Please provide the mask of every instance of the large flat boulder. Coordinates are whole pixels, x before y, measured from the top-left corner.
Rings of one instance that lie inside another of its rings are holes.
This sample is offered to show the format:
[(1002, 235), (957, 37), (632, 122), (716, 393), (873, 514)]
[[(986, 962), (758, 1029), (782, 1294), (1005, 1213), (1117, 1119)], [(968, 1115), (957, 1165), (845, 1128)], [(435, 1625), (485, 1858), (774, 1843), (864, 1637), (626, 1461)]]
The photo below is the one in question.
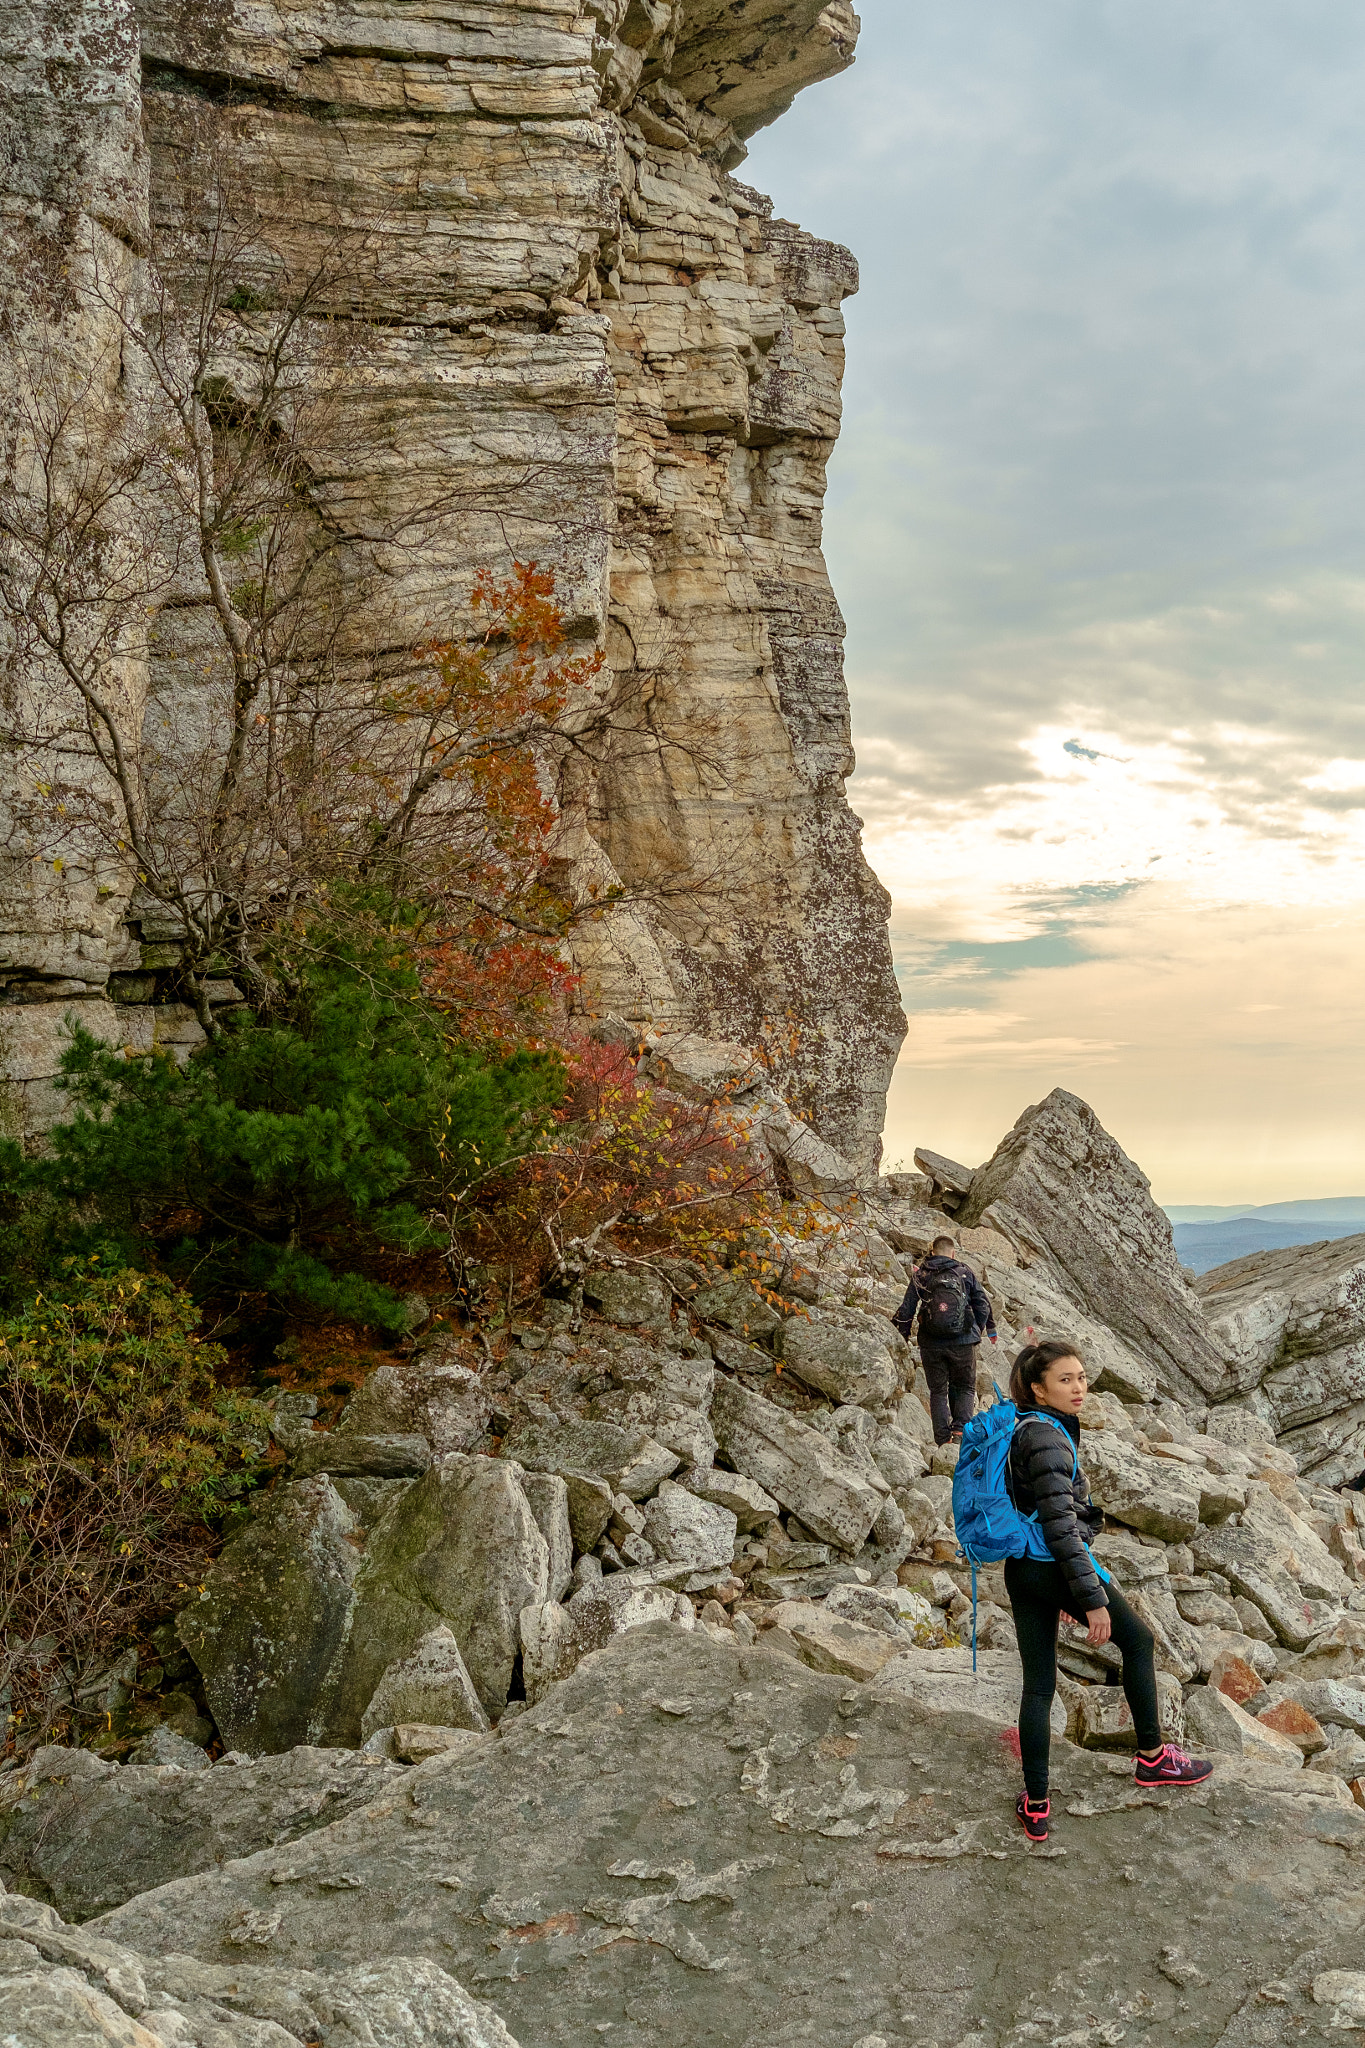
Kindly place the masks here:
[(1149, 1363), (1168, 1390), (1189, 1397), (1221, 1391), (1226, 1385), (1226, 1359), (1176, 1256), (1169, 1219), (1151, 1198), (1150, 1183), (1080, 1098), (1057, 1088), (1042, 1103), (1026, 1109), (988, 1162), (977, 1170), (957, 1212), (958, 1221), (971, 1226), (993, 1207), (1014, 1236), (1044, 1259), (1067, 1294)]
[(878, 1474), (875, 1485), (865, 1469), (842, 1455), (825, 1436), (774, 1404), (725, 1378), (717, 1382), (712, 1414), (720, 1451), (734, 1468), (755, 1481), (821, 1539), (848, 1550), (859, 1550), (877, 1518), (889, 1490)]
[(226, 1745), (251, 1755), (280, 1752), (319, 1739), (327, 1723), (334, 1670), (351, 1626), (360, 1553), (360, 1524), (326, 1477), (319, 1475), (274, 1488), (245, 1528), (228, 1543), (206, 1575), (201, 1590), (177, 1618), (177, 1634), (201, 1671), (207, 1700)]
[[(214, 1867), (128, 1903), (88, 1930), (169, 1967), (172, 1952), (205, 1969), (318, 1973), (399, 1963), (414, 1982), (436, 1960), (535, 2048), (568, 2048), (633, 2032), (656, 2048), (882, 2040), (1003, 2041), (1037, 2025), (1039, 1983), (1048, 1986), (1047, 2039), (1092, 2035), (1094, 2013), (1134, 2003), (1152, 2040), (1237, 2041), (1288, 2048), (1322, 1957), (1324, 1897), (1332, 1900), (1333, 1963), (1352, 1959), (1365, 1928), (1365, 1902), (1341, 1879), (1365, 1817), (1334, 1800), (1285, 1796), (1291, 1773), (1264, 1785), (1220, 1772), (1197, 1794), (1136, 1794), (1129, 1765), (1055, 1741), (1054, 1844), (1069, 1852), (1046, 1863), (1046, 1912), (1036, 1912), (1040, 1871), (1013, 1818), (1019, 1773), (997, 1717), (973, 1704), (969, 1654), (935, 1674), (930, 1656), (897, 1658), (870, 1686), (813, 1671), (778, 1649), (646, 1626), (614, 1637), (551, 1694), (466, 1754), (431, 1758), (363, 1812), (290, 1845)], [(931, 1704), (889, 1683), (921, 1665), (925, 1681), (958, 1681), (964, 1702)], [(1104, 1926), (1103, 1960), (1077, 1966), (1076, 1927)], [(1145, 1842), (1161, 1885), (1130, 1884), (1135, 1841)], [(1180, 1970), (1159, 1970), (1175, 1927)], [(1001, 1668), (1003, 1690), (1017, 1701), (1017, 1669)], [(980, 1970), (987, 1919), (991, 1968)]]

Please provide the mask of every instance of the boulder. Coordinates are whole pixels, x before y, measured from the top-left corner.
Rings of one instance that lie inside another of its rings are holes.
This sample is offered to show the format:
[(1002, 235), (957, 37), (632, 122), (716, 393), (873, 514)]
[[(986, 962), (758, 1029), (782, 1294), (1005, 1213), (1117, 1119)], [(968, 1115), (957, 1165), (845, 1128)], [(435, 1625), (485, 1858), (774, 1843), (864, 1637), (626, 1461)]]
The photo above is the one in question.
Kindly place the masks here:
[(407, 1722), (486, 1732), (489, 1720), (471, 1681), (455, 1638), (449, 1627), (443, 1624), (427, 1632), (410, 1653), (387, 1667), (361, 1718), (361, 1738), (367, 1738), (379, 1728)]
[(1200, 1484), (1189, 1468), (1144, 1454), (1108, 1430), (1085, 1432), (1083, 1461), (1093, 1501), (1111, 1518), (1167, 1542), (1181, 1542), (1193, 1536), (1200, 1526)]
[(808, 1668), (866, 1682), (876, 1677), (890, 1660), (906, 1653), (910, 1643), (898, 1629), (890, 1631), (829, 1610), (822, 1605), (799, 1601), (780, 1602), (770, 1613), (770, 1641), (788, 1647)]
[(1210, 1665), (1207, 1682), (1210, 1688), (1224, 1694), (1240, 1706), (1254, 1710), (1266, 1694), (1266, 1680), (1260, 1672), (1234, 1650), (1228, 1649), (1217, 1654)]
[(1227, 1695), (1211, 1687), (1194, 1687), (1185, 1703), (1185, 1736), (1192, 1746), (1291, 1769), (1302, 1768), (1303, 1756), (1295, 1741), (1262, 1724)]
[(644, 1327), (662, 1333), (671, 1327), (672, 1290), (661, 1276), (649, 1269), (607, 1269), (589, 1272), (583, 1280), (584, 1298), (592, 1303), (606, 1319), (623, 1327), (635, 1328)]
[(1310, 1423), (1365, 1399), (1365, 1234), (1337, 1240), (1255, 1253), (1205, 1273), (1197, 1284), (1204, 1311), (1226, 1357), (1225, 1392), (1243, 1395), (1262, 1389), (1264, 1415), (1278, 1433)]
[(1223, 1349), (1210, 1329), (1175, 1252), (1170, 1221), (1152, 1199), (1148, 1180), (1103, 1128), (1087, 1103), (1057, 1088), (1042, 1103), (1026, 1109), (989, 1161), (977, 1170), (956, 1214), (961, 1224), (971, 1227), (993, 1206), (1010, 1235), (1037, 1247), (1059, 1283), (1076, 1302), (1144, 1359), (1151, 1361), (1170, 1390), (1190, 1396), (1222, 1390), (1226, 1367)]
[(556, 1602), (564, 1598), (571, 1584), (574, 1558), (574, 1543), (567, 1482), (557, 1474), (523, 1471), (519, 1474), (521, 1489), (546, 1545), (548, 1597)]
[(487, 1740), (486, 1734), (473, 1730), (437, 1724), (400, 1723), (391, 1730), (395, 1757), (401, 1762), (414, 1765), (426, 1762), (435, 1757), (466, 1756), (476, 1746)]
[(920, 1439), (896, 1424), (886, 1424), (877, 1430), (871, 1446), (871, 1456), (882, 1476), (895, 1493), (914, 1487), (929, 1467)]
[(1095, 1539), (1093, 1546), (1094, 1555), (1116, 1576), (1121, 1587), (1125, 1590), (1155, 1578), (1165, 1578), (1170, 1571), (1165, 1549), (1159, 1543), (1144, 1543), (1124, 1529), (1101, 1530)]
[(711, 1466), (689, 1470), (680, 1482), (699, 1498), (725, 1509), (735, 1516), (738, 1531), (743, 1534), (778, 1520), (780, 1513), (779, 1504), (755, 1481), (742, 1474)]
[[(1113, 1685), (1095, 1685), (1077, 1688), (1071, 1737), (1085, 1748), (1107, 1751), (1134, 1752), (1137, 1747), (1137, 1737), (1127, 1699), (1121, 1687)], [(1161, 1731), (1166, 1740), (1179, 1741), (1184, 1733), (1184, 1703), (1179, 1682), (1168, 1673), (1158, 1673), (1158, 1703)]]
[(555, 1681), (568, 1675), (577, 1661), (578, 1645), (573, 1618), (565, 1607), (555, 1602), (531, 1603), (521, 1613), (519, 1624), (522, 1647), (523, 1680), (527, 1702), (535, 1704)]
[(1259, 1709), (1255, 1717), (1261, 1726), (1271, 1729), (1294, 1743), (1306, 1760), (1328, 1748), (1328, 1739), (1321, 1725), (1309, 1710), (1295, 1700), (1290, 1699)]
[(199, 1771), (209, 1767), (209, 1759), (203, 1748), (182, 1737), (165, 1723), (150, 1731), (135, 1747), (128, 1761), (135, 1766), (171, 1766), (188, 1771)]
[(683, 1575), (676, 1566), (642, 1568), (609, 1574), (580, 1589), (571, 1599), (567, 1608), (573, 1631), (567, 1654), (561, 1656), (559, 1676), (586, 1653), (602, 1648), (612, 1637), (657, 1622), (672, 1622), (676, 1610), (678, 1581)]
[(275, 1486), (245, 1528), (231, 1539), (208, 1571), (199, 1594), (177, 1617), (176, 1633), (202, 1673), (205, 1694), (222, 1738), (230, 1748), (252, 1755), (281, 1752), (318, 1739), (326, 1724), (336, 1664), (349, 1633), (355, 1599), (354, 1583), (360, 1561), (357, 1521), (324, 1475)]
[(900, 1389), (900, 1375), (886, 1342), (863, 1330), (844, 1326), (830, 1318), (812, 1314), (809, 1318), (793, 1317), (782, 1329), (781, 1352), (785, 1368), (803, 1382), (839, 1403), (882, 1408)]
[(1292, 1694), (1322, 1723), (1352, 1730), (1357, 1735), (1365, 1738), (1365, 1685), (1358, 1686), (1341, 1679), (1322, 1679), (1292, 1682)]
[[(978, 1649), (975, 1672), (970, 1647), (914, 1651), (887, 1664), (874, 1682), (873, 1693), (909, 1700), (935, 1715), (969, 1715), (997, 1729), (1016, 1726), (1022, 1685), (1022, 1667), (1015, 1651)], [(1067, 1715), (1063, 1700), (1057, 1695), (1052, 1706), (1053, 1735), (1065, 1734)]]
[(477, 1373), (462, 1363), (451, 1339), (443, 1336), (424, 1348), (419, 1358), (409, 1363), (381, 1366), (372, 1371), (346, 1406), (334, 1435), (420, 1436), (436, 1455), (476, 1448), (483, 1436), (493, 1406)]
[(698, 1570), (718, 1569), (728, 1565), (733, 1557), (738, 1518), (726, 1507), (704, 1500), (683, 1486), (665, 1479), (646, 1510), (643, 1534), (655, 1551), (664, 1560), (690, 1563)]
[(400, 1770), (356, 1751), (299, 1746), (284, 1754), (206, 1768), (190, 1770), (157, 1765), (110, 1766), (90, 1753), (52, 1746), (36, 1753), (23, 1768), (0, 1776), (0, 1879), (8, 1890), (33, 1893), (51, 1900), (65, 1916), (82, 1921), (113, 1908), (134, 1895), (274, 1846), (282, 1848), (368, 1804), (403, 1778)]
[(356, 1584), (356, 1608), (337, 1679), (328, 1726), (329, 1740), (356, 1742), (363, 1715), (388, 1667), (407, 1656), (442, 1621), (453, 1634), (484, 1711), (495, 1720), (503, 1710), (520, 1648), (519, 1619), (523, 1607), (548, 1597), (549, 1553), (512, 1464), (502, 1459), (451, 1454), (435, 1462), (428, 1474), (405, 1494), (371, 1538)]
[(213, 1965), (182, 1954), (140, 1954), (82, 1928), (64, 1925), (51, 1906), (21, 1896), (0, 1899), (0, 2040), (17, 2048), (254, 2048), (296, 2048), (322, 2040), (435, 2048), (518, 2048), (492, 2007), (473, 1999), (432, 1960), (407, 1956), (337, 1963), (333, 1968), (275, 1967), (263, 1960), (281, 1926), (282, 1912), (253, 1909), (235, 1916), (224, 1934), (229, 1953), (246, 1951), (242, 1960)]
[(862, 1468), (840, 1454), (820, 1432), (731, 1380), (719, 1380), (712, 1412), (719, 1448), (730, 1464), (759, 1484), (818, 1537), (852, 1552), (862, 1547), (888, 1493), (883, 1480), (873, 1484)]
[(695, 1315), (706, 1322), (719, 1324), (739, 1338), (760, 1343), (771, 1339), (782, 1326), (782, 1317), (749, 1281), (739, 1274), (723, 1272), (710, 1276), (690, 1297), (688, 1306)]
[[(141, 1952), (290, 1973), (395, 1959), (409, 1975), (436, 1957), (535, 2048), (569, 2048), (632, 2031), (654, 2048), (802, 2041), (851, 2048), (875, 2029), (885, 2039), (1003, 2042), (1038, 2024), (1040, 1985), (1047, 1988), (1043, 2041), (1096, 2034), (1095, 2017), (1135, 2003), (1152, 2041), (1255, 2039), (1261, 2048), (1291, 2048), (1300, 2006), (1256, 1997), (1308, 1953), (1315, 1969), (1356, 1961), (1347, 1851), (1365, 1839), (1365, 1819), (1327, 1795), (1318, 1806), (1234, 1773), (1219, 1773), (1207, 1800), (1158, 1795), (1168, 1810), (1134, 1814), (1132, 1784), (1113, 1756), (1057, 1747), (1056, 1839), (1069, 1853), (1040, 1869), (1021, 1843), (1013, 1813), (1019, 1764), (1002, 1736), (1018, 1709), (1018, 1662), (992, 1650), (975, 1684), (969, 1652), (905, 1654), (867, 1686), (812, 1670), (766, 1641), (657, 1625), (614, 1636), (547, 1697), (461, 1757), (433, 1759), (346, 1822), (288, 1850), (228, 1862), (130, 1903), (88, 1932)], [(1150, 1826), (1159, 1898), (1123, 1878)], [(1077, 1976), (1077, 1927), (1103, 1925), (1103, 1965)], [(227, 1942), (252, 1913), (279, 1922), (261, 1949)], [(1044, 1877), (1046, 1911), (1008, 1911)], [(929, 1967), (906, 1950), (907, 1926), (933, 1945)], [(1177, 1942), (1179, 1985), (1152, 1963)], [(295, 2037), (346, 2039), (339, 2018)], [(421, 2035), (392, 2023), (388, 2039), (418, 2048)]]
[(714, 1367), (710, 1358), (688, 1357), (674, 1351), (628, 1346), (614, 1351), (606, 1364), (614, 1386), (592, 1402), (592, 1415), (627, 1430), (641, 1430), (687, 1464), (710, 1465), (715, 1453), (715, 1438), (710, 1424), (709, 1410), (714, 1384)]
[(674, 1473), (683, 1460), (639, 1428), (624, 1428), (608, 1421), (592, 1420), (564, 1424), (522, 1423), (503, 1439), (501, 1454), (529, 1470), (554, 1472), (568, 1481), (571, 1475), (582, 1474), (607, 1482), (612, 1491), (640, 1501), (653, 1492), (661, 1479)]
[(1198, 1635), (1181, 1617), (1174, 1597), (1159, 1578), (1130, 1591), (1128, 1598), (1133, 1610), (1152, 1629), (1158, 1671), (1170, 1674), (1179, 1682), (1189, 1682), (1199, 1673), (1201, 1666), (1201, 1647)]
[(345, 1476), (390, 1479), (420, 1476), (431, 1466), (432, 1450), (425, 1437), (416, 1435), (373, 1435), (356, 1430), (337, 1430), (329, 1432), (314, 1431), (298, 1441), (292, 1460), (292, 1471), (300, 1477), (321, 1473)]
[(1199, 1568), (1218, 1572), (1228, 1580), (1235, 1592), (1250, 1601), (1262, 1613), (1279, 1641), (1294, 1650), (1304, 1650), (1315, 1630), (1314, 1618), (1299, 1586), (1284, 1567), (1283, 1552), (1260, 1531), (1227, 1524), (1200, 1533), (1192, 1546)]
[(1083, 1309), (1064, 1288), (1057, 1276), (1041, 1263), (1008, 1267), (982, 1260), (979, 1275), (994, 1308), (999, 1338), (999, 1357), (1002, 1374), (1006, 1369), (1005, 1361), (1031, 1340), (1029, 1333), (1063, 1336), (1075, 1343), (1086, 1362), (1091, 1388), (1115, 1396), (1123, 1405), (1150, 1403), (1158, 1391), (1157, 1374), (1136, 1349)]

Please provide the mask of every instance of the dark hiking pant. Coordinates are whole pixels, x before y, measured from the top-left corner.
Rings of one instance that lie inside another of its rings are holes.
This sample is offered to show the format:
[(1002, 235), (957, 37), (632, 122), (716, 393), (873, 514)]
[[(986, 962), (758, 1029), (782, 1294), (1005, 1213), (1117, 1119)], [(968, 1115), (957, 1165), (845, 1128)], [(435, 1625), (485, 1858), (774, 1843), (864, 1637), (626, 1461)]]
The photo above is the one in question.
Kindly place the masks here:
[[(1018, 1726), (1026, 1793), (1031, 1800), (1048, 1797), (1051, 1706), (1056, 1687), (1056, 1646), (1059, 1614), (1065, 1612), (1082, 1621), (1061, 1569), (1055, 1563), (1025, 1558), (1005, 1561), (1005, 1585), (1011, 1601), (1023, 1672), (1023, 1687)], [(1135, 1726), (1138, 1748), (1153, 1749), (1161, 1744), (1153, 1636), (1112, 1582), (1106, 1586), (1113, 1641), (1122, 1654), (1122, 1685)]]
[(930, 1394), (932, 1427), (936, 1444), (945, 1444), (954, 1431), (961, 1431), (973, 1416), (975, 1405), (975, 1379), (978, 1345), (966, 1343), (937, 1343), (920, 1339), (920, 1355)]

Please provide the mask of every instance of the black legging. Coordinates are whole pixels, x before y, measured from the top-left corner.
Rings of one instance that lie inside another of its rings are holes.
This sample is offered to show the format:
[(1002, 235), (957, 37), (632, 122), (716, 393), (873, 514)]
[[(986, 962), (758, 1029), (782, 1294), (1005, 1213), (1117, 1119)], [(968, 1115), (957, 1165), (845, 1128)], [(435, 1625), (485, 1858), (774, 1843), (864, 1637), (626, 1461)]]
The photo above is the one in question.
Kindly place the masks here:
[[(1061, 1570), (1054, 1562), (1010, 1558), (1004, 1565), (1005, 1583), (1011, 1602), (1024, 1677), (1018, 1725), (1025, 1787), (1029, 1799), (1042, 1800), (1048, 1796), (1051, 1707), (1056, 1688), (1056, 1645), (1059, 1614), (1065, 1612), (1082, 1621)], [(1139, 1749), (1154, 1749), (1162, 1743), (1155, 1670), (1153, 1636), (1111, 1581), (1107, 1588), (1112, 1638), (1122, 1655), (1122, 1686), (1133, 1718)]]

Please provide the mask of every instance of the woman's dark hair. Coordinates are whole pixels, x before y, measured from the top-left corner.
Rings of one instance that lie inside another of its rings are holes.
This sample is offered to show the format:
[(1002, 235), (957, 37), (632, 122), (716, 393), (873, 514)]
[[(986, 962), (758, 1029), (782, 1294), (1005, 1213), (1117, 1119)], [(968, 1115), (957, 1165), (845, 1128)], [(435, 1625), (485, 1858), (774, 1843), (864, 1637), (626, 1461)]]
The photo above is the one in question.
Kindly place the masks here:
[(1063, 1358), (1075, 1358), (1084, 1366), (1082, 1354), (1076, 1344), (1064, 1339), (1053, 1339), (1025, 1347), (1017, 1356), (1011, 1368), (1009, 1388), (1010, 1397), (1018, 1408), (1037, 1407), (1034, 1388), (1045, 1376), (1051, 1365)]

